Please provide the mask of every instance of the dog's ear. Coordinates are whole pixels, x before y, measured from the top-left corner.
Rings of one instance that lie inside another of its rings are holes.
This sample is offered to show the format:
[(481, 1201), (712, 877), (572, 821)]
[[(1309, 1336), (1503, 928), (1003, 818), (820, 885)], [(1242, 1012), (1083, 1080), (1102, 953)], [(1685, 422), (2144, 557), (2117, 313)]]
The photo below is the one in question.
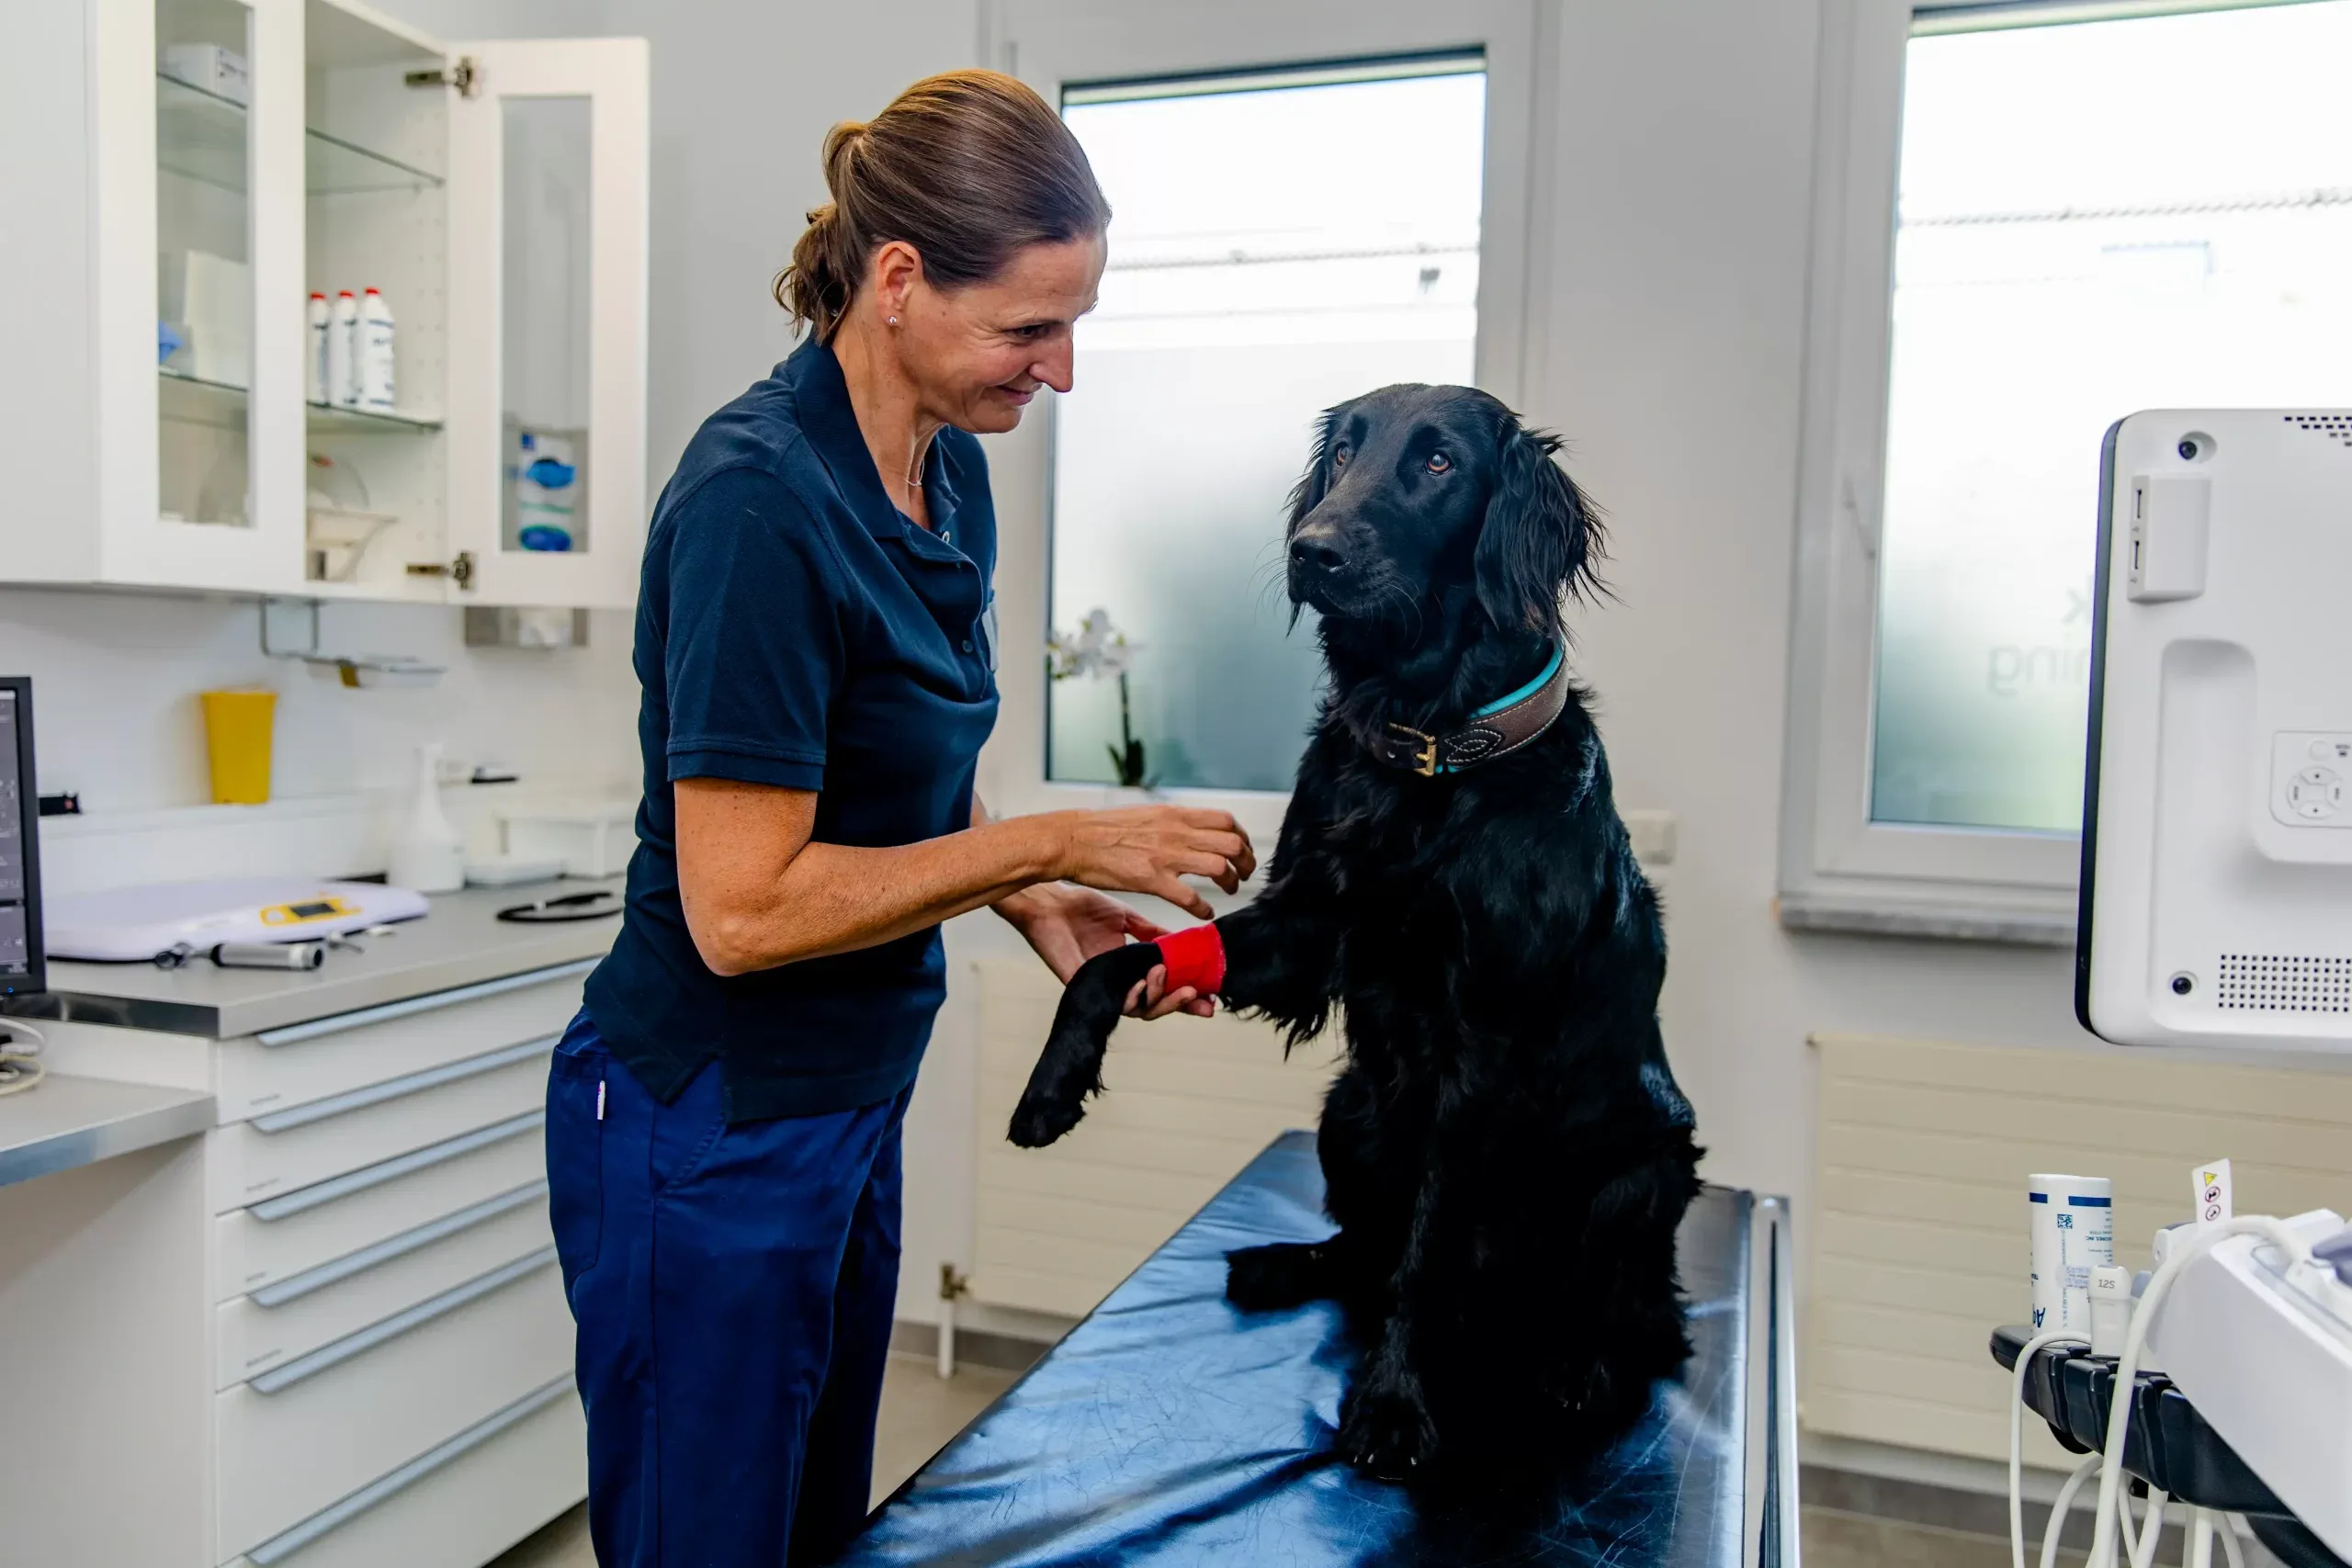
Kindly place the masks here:
[(1524, 429), (1515, 417), (1505, 417), (1499, 433), (1496, 474), (1474, 558), (1476, 584), (1482, 607), (1498, 626), (1540, 632), (1556, 640), (1565, 636), (1562, 596), (1583, 597), (1602, 588), (1593, 570), (1600, 552), (1600, 528), (1592, 506), (1552, 457), (1561, 442), (1557, 435)]
[(1332, 474), (1330, 457), (1334, 436), (1344, 404), (1325, 410), (1317, 418), (1313, 450), (1307, 468), (1289, 494), (1286, 536), (1295, 532), (1329, 491)]

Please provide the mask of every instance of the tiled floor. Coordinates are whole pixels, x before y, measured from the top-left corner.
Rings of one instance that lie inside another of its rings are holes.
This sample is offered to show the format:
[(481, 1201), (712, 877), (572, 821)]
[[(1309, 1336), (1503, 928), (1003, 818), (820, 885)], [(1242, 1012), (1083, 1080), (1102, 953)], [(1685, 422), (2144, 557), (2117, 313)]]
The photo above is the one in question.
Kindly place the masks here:
[[(1801, 1509), (1803, 1561), (1806, 1568), (2007, 1568), (2011, 1561), (2008, 1540), (1814, 1507)], [(2063, 1553), (2059, 1561), (2072, 1568), (2083, 1561), (2078, 1554)]]
[[(893, 1355), (886, 1378), (877, 1427), (873, 1497), (876, 1502), (891, 1492), (1010, 1384), (1017, 1374), (966, 1364), (952, 1380), (940, 1381), (930, 1359)], [(574, 1508), (496, 1560), (489, 1568), (594, 1568), (583, 1508)]]

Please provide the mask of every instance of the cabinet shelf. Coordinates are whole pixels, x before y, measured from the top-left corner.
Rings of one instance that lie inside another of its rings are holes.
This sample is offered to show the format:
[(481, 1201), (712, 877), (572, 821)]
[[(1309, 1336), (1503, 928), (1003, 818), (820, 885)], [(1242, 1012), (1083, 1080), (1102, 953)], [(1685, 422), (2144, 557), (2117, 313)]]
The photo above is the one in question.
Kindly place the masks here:
[(386, 412), (349, 406), (305, 403), (307, 428), (313, 433), (362, 434), (424, 434), (438, 432), (443, 426), (440, 419), (400, 411)]
[[(248, 185), (246, 105), (159, 73), (156, 77), (161, 170), (225, 190), (243, 192)], [(306, 193), (312, 196), (439, 189), (444, 177), (315, 128), (305, 128)]]
[(243, 386), (204, 379), (164, 366), (159, 371), (161, 415), (164, 420), (227, 430), (243, 430), (246, 424), (250, 390)]
[[(164, 366), (159, 372), (164, 419), (237, 431), (245, 427), (250, 392), (246, 387), (208, 380)], [(417, 413), (318, 404), (305, 404), (307, 428), (313, 433), (354, 434), (430, 434), (443, 428), (440, 418)]]

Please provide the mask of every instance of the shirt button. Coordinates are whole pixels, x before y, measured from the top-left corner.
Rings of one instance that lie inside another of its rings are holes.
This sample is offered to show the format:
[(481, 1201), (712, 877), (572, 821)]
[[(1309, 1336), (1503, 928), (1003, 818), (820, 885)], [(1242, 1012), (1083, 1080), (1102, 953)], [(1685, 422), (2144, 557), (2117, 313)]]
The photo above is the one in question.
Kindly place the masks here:
[(961, 642), (962, 650), (967, 653), (975, 652), (975, 643), (967, 637)]

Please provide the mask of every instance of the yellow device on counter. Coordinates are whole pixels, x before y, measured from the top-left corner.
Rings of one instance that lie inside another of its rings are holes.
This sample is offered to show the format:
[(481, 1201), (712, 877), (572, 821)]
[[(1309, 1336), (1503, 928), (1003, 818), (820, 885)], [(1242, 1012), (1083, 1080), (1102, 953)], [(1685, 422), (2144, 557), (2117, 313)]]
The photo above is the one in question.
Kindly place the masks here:
[(259, 912), (259, 919), (266, 927), (277, 928), (359, 914), (357, 907), (338, 897), (325, 896), (316, 899), (264, 907)]

